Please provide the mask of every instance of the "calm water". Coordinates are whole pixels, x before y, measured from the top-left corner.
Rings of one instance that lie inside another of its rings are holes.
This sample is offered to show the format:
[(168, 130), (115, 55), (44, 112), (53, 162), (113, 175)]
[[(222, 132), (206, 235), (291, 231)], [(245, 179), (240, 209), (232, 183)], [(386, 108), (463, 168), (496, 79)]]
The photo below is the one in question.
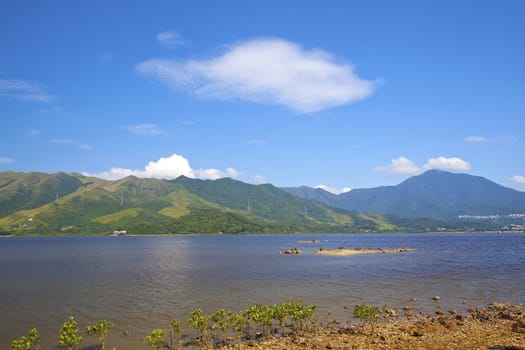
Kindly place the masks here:
[[(39, 328), (45, 349), (51, 349), (57, 342), (59, 328), (73, 314), (82, 327), (104, 318), (110, 319), (115, 325), (107, 344), (130, 350), (147, 349), (142, 340), (154, 327), (166, 328), (170, 318), (183, 320), (198, 306), (208, 313), (223, 308), (238, 311), (255, 303), (274, 303), (301, 297), (305, 302), (318, 305), (321, 320), (330, 311), (335, 318), (348, 320), (354, 305), (362, 301), (398, 307), (409, 305), (429, 310), (436, 306), (431, 296), (441, 295), (443, 307), (463, 310), (470, 305), (483, 305), (495, 300), (525, 303), (525, 234), (398, 234), (330, 235), (226, 236), (198, 237), (126, 237), (10, 238), (0, 239), (0, 349), (8, 349), (12, 339), (23, 334), (33, 327)], [(311, 254), (320, 246), (327, 248), (344, 247), (412, 247), (417, 251), (403, 254), (366, 255), (345, 257), (328, 257)], [(299, 247), (305, 254), (297, 256), (279, 255), (279, 248)], [(321, 244), (300, 244), (299, 239), (321, 239)], [(92, 338), (83, 345), (93, 344), (96, 339)]]

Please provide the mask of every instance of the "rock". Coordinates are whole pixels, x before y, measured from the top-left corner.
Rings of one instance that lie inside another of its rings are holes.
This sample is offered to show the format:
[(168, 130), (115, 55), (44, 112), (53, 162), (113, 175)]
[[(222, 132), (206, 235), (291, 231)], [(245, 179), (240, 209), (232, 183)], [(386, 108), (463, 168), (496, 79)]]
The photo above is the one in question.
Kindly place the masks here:
[(434, 301), (438, 301), (441, 300), (441, 297), (437, 295), (432, 298)]
[(424, 335), (424, 333), (425, 333), (423, 328), (417, 326), (413, 326), (408, 329), (410, 335), (417, 337), (420, 337)]
[(525, 335), (525, 323), (523, 322), (517, 321), (519, 322), (514, 322), (511, 326), (511, 328), (512, 332), (519, 333), (524, 333)]
[(326, 344), (325, 348), (328, 349), (334, 349), (334, 347), (332, 343), (330, 342), (327, 344)]
[(290, 254), (294, 255), (301, 254), (302, 252), (301, 250), (295, 247), (293, 248), (291, 248), (283, 251), (282, 254)]
[(448, 319), (444, 319), (442, 323), (445, 328), (450, 329), (456, 329), (457, 327), (457, 323), (453, 320), (446, 318)]
[(414, 297), (413, 297), (409, 300), (415, 302), (417, 299)]

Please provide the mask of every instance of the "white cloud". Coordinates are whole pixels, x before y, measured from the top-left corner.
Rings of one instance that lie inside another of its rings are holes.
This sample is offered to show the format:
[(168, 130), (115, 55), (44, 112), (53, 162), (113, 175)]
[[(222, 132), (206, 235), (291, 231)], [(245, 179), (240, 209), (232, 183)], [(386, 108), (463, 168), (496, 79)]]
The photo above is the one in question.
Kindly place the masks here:
[(351, 188), (349, 187), (345, 187), (341, 189), (340, 190), (326, 185), (321, 184), (314, 187), (337, 195), (339, 194), (344, 193), (351, 191)]
[(469, 136), (465, 138), (466, 143), (467, 142), (478, 143), (484, 143), (492, 141), (490, 139), (490, 138), (483, 136)]
[(166, 32), (161, 32), (156, 35), (157, 42), (158, 42), (162, 45), (168, 48), (172, 48), (176, 46), (184, 44), (184, 41), (178, 33), (174, 31), (164, 31)]
[(427, 162), (423, 167), (424, 170), (437, 169), (451, 171), (466, 171), (470, 169), (470, 164), (467, 162), (457, 157), (446, 158), (442, 156), (437, 158), (430, 158)]
[(29, 135), (33, 137), (37, 136), (41, 134), (41, 131), (37, 129), (32, 129), (31, 131), (30, 129)]
[(415, 175), (421, 172), (421, 168), (414, 163), (414, 162), (402, 156), (395, 159), (392, 159), (391, 163), (387, 165), (381, 166), (374, 168), (375, 171), (392, 175)]
[(38, 84), (22, 80), (8, 80), (0, 79), (0, 97), (5, 97), (23, 101), (32, 102), (36, 102), (49, 103), (55, 100), (54, 96), (49, 94)]
[(350, 63), (340, 62), (323, 50), (306, 50), (294, 43), (280, 39), (271, 38), (252, 40), (233, 45), (222, 54), (210, 59), (181, 61), (165, 59), (150, 59), (138, 64), (135, 69), (140, 74), (158, 79), (173, 88), (185, 90), (203, 99), (239, 100), (284, 106), (298, 113), (311, 113), (337, 106), (345, 105), (372, 96), (377, 81), (360, 79), (354, 72), (354, 68)]
[(168, 157), (163, 157), (156, 161), (151, 161), (145, 166), (143, 170), (138, 169), (112, 168), (107, 171), (96, 173), (83, 173), (87, 176), (92, 176), (110, 180), (114, 180), (126, 177), (132, 175), (141, 178), (173, 179), (183, 175), (191, 178), (210, 179), (216, 179), (226, 177), (236, 178), (240, 175), (235, 169), (230, 167), (223, 171), (214, 168), (204, 169), (198, 169), (194, 170), (190, 165), (189, 161), (183, 156), (177, 154), (173, 154)]
[(257, 176), (252, 177), (249, 182), (252, 184), (256, 185), (267, 184), (268, 182), (264, 177), (260, 175), (255, 175)]
[(518, 184), (524, 184), (525, 186), (525, 176), (517, 175), (513, 176), (512, 176), (511, 180), (515, 183)]
[(392, 160), (390, 164), (374, 168), (375, 171), (391, 175), (399, 176), (400, 175), (417, 175), (426, 170), (436, 169), (450, 171), (466, 171), (470, 169), (470, 164), (458, 157), (451, 157), (449, 158), (441, 156), (436, 158), (429, 158), (427, 162), (423, 167), (419, 167), (415, 162), (402, 156)]
[(59, 144), (73, 145), (78, 147), (84, 150), (92, 150), (93, 148), (91, 145), (77, 141), (73, 140), (65, 139), (53, 139), (49, 141), (50, 143)]
[(167, 133), (158, 126), (154, 124), (137, 124), (139, 125), (134, 125), (126, 126), (123, 128), (134, 134), (140, 135), (157, 136), (161, 135), (165, 135), (169, 134)]
[(6, 157), (0, 157), (0, 164), (8, 164), (14, 162), (14, 160), (10, 158)]

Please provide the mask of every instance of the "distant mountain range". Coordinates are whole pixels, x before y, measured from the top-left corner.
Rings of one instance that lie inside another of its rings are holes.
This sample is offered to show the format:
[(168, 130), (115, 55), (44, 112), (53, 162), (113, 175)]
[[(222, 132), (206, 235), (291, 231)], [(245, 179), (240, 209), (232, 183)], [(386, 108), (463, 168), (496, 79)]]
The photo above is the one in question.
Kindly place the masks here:
[(482, 177), (463, 174), (452, 173), (438, 170), (430, 170), (418, 176), (412, 177), (395, 186), (385, 186), (368, 189), (357, 189), (338, 195), (333, 194), (320, 189), (306, 187), (290, 188), (282, 188), (288, 192), (304, 199), (315, 200), (333, 207), (354, 211), (359, 211), (371, 213), (392, 214), (410, 218), (420, 218), (424, 217), (442, 220), (455, 220), (460, 215), (476, 215), (481, 216), (525, 213), (525, 193), (504, 187)]
[[(476, 229), (478, 225), (444, 221), (458, 218), (458, 214), (485, 215), (525, 212), (525, 193), (505, 188), (480, 177), (436, 171), (430, 171), (419, 176), (413, 177), (396, 186), (354, 190), (340, 195), (306, 187), (281, 189), (270, 184), (253, 185), (227, 178), (216, 180), (203, 180), (180, 177), (174, 180), (144, 179), (131, 176), (115, 181), (111, 181), (75, 174), (57, 173), (53, 174), (37, 173), (0, 172), (0, 234), (108, 234), (114, 231), (125, 231), (129, 234), (273, 233), (330, 232), (431, 231), (445, 228), (450, 230)], [(484, 223), (481, 228), (494, 228)]]
[(349, 212), (329, 207), (319, 202), (301, 199), (269, 184), (261, 185), (252, 185), (227, 178), (212, 181), (180, 177), (174, 180), (144, 179), (131, 176), (117, 181), (109, 181), (77, 174), (58, 173), (54, 174), (35, 173), (0, 172), (0, 234), (71, 234), (110, 233), (116, 230), (132, 234), (175, 233), (273, 233), (296, 232), (350, 232), (402, 230), (411, 228), (394, 225), (384, 216)]

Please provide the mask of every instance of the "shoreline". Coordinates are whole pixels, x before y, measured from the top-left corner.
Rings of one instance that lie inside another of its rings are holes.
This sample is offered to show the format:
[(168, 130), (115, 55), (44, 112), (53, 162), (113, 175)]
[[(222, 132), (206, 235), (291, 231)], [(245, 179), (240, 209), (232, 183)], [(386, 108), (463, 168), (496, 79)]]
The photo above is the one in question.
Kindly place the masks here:
[(343, 324), (333, 321), (311, 332), (296, 332), (283, 336), (272, 336), (256, 340), (244, 340), (241, 348), (236, 344), (227, 344), (218, 348), (223, 350), (238, 349), (290, 350), (315, 349), (363, 350), (388, 349), (438, 349), (442, 350), (457, 349), (504, 350), (525, 350), (525, 305), (513, 305), (509, 303), (499, 303), (495, 302), (485, 307), (470, 307), (467, 314), (460, 314), (453, 310), (443, 311), (438, 307), (434, 314), (427, 314), (410, 309), (403, 310), (403, 314), (397, 314), (395, 310), (390, 310), (387, 316), (374, 322), (354, 323), (350, 322)]

